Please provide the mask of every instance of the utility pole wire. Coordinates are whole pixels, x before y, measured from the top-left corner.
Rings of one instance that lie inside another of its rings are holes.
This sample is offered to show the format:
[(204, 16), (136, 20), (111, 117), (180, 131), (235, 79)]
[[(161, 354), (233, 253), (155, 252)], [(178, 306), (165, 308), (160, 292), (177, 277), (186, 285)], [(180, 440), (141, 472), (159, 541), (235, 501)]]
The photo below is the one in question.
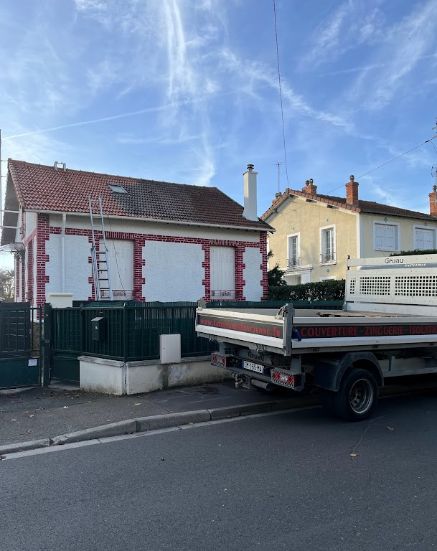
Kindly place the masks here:
[(281, 114), (282, 124), (282, 132), (284, 155), (285, 173), (286, 175), (287, 185), (289, 185), (287, 154), (285, 132), (285, 126), (283, 104), (282, 86), (280, 69), (278, 40), (277, 25), (276, 4), (276, 0), (273, 0), (274, 23), (276, 50), (277, 64), (278, 82), (280, 101)]

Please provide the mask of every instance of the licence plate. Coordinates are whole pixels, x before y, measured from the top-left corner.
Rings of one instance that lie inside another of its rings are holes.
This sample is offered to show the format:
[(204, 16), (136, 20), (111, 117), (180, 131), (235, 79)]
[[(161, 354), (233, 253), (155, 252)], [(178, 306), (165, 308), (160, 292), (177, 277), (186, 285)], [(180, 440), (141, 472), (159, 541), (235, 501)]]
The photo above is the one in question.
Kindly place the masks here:
[(244, 360), (246, 361), (243, 361), (243, 367), (244, 369), (259, 373), (263, 373), (264, 371), (264, 366), (259, 364), (258, 364), (248, 361)]

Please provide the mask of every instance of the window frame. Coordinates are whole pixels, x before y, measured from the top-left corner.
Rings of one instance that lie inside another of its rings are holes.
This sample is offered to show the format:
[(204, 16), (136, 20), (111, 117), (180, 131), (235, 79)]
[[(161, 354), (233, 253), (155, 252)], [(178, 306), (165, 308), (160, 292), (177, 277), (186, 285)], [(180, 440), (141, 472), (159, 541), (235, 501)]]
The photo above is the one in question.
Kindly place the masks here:
[(297, 263), (292, 266), (297, 266), (299, 262), (300, 256), (300, 232), (299, 232), (287, 235), (287, 267), (291, 267), (290, 262), (290, 238), (296, 238), (296, 262)]
[[(320, 227), (320, 265), (333, 265), (337, 263), (337, 253), (336, 248), (337, 250), (336, 235), (336, 224), (331, 224), (326, 226)], [(324, 242), (323, 238), (325, 230), (332, 230), (332, 243), (331, 241), (332, 249), (331, 254), (332, 258), (331, 260), (323, 261), (323, 257), (326, 256), (323, 248), (324, 246)]]
[(414, 225), (413, 228), (413, 249), (422, 250), (429, 250), (427, 249), (419, 249), (417, 245), (416, 236), (416, 230), (425, 230), (432, 231), (433, 233), (433, 245), (432, 249), (436, 249), (436, 228), (422, 225)]
[[(373, 223), (373, 245), (374, 251), (389, 252), (398, 252), (401, 250), (400, 247), (401, 238), (400, 231), (400, 224), (395, 222), (389, 222), (374, 220)], [(376, 225), (391, 226), (396, 227), (396, 233), (395, 237), (396, 241), (395, 244), (395, 248), (391, 249), (383, 248), (378, 248), (376, 245)]]

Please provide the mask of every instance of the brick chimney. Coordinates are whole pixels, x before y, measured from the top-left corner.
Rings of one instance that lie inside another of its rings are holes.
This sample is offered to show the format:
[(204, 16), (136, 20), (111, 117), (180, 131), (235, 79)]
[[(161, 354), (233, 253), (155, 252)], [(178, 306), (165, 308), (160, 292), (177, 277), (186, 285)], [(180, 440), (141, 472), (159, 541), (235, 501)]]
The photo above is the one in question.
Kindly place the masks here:
[(429, 193), (430, 211), (430, 215), (432, 216), (436, 216), (437, 218), (437, 185), (433, 185), (433, 191)]
[(355, 181), (354, 176), (355, 175), (351, 175), (350, 177), (350, 181), (346, 184), (346, 204), (356, 206), (358, 205), (358, 189), (359, 183)]
[(302, 191), (310, 195), (316, 195), (317, 191), (317, 187), (314, 183), (313, 179), (308, 179), (310, 180), (306, 180), (305, 185), (302, 189)]

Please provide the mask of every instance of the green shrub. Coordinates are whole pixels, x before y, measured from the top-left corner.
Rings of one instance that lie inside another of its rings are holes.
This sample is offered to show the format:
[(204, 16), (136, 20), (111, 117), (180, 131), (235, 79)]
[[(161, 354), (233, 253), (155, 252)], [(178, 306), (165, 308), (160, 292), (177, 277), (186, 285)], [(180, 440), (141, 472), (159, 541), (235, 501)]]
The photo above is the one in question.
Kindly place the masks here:
[(269, 300), (302, 301), (307, 301), (311, 302), (318, 301), (344, 300), (345, 292), (345, 280), (328, 280), (319, 282), (303, 284), (291, 286), (273, 286), (269, 287)]

